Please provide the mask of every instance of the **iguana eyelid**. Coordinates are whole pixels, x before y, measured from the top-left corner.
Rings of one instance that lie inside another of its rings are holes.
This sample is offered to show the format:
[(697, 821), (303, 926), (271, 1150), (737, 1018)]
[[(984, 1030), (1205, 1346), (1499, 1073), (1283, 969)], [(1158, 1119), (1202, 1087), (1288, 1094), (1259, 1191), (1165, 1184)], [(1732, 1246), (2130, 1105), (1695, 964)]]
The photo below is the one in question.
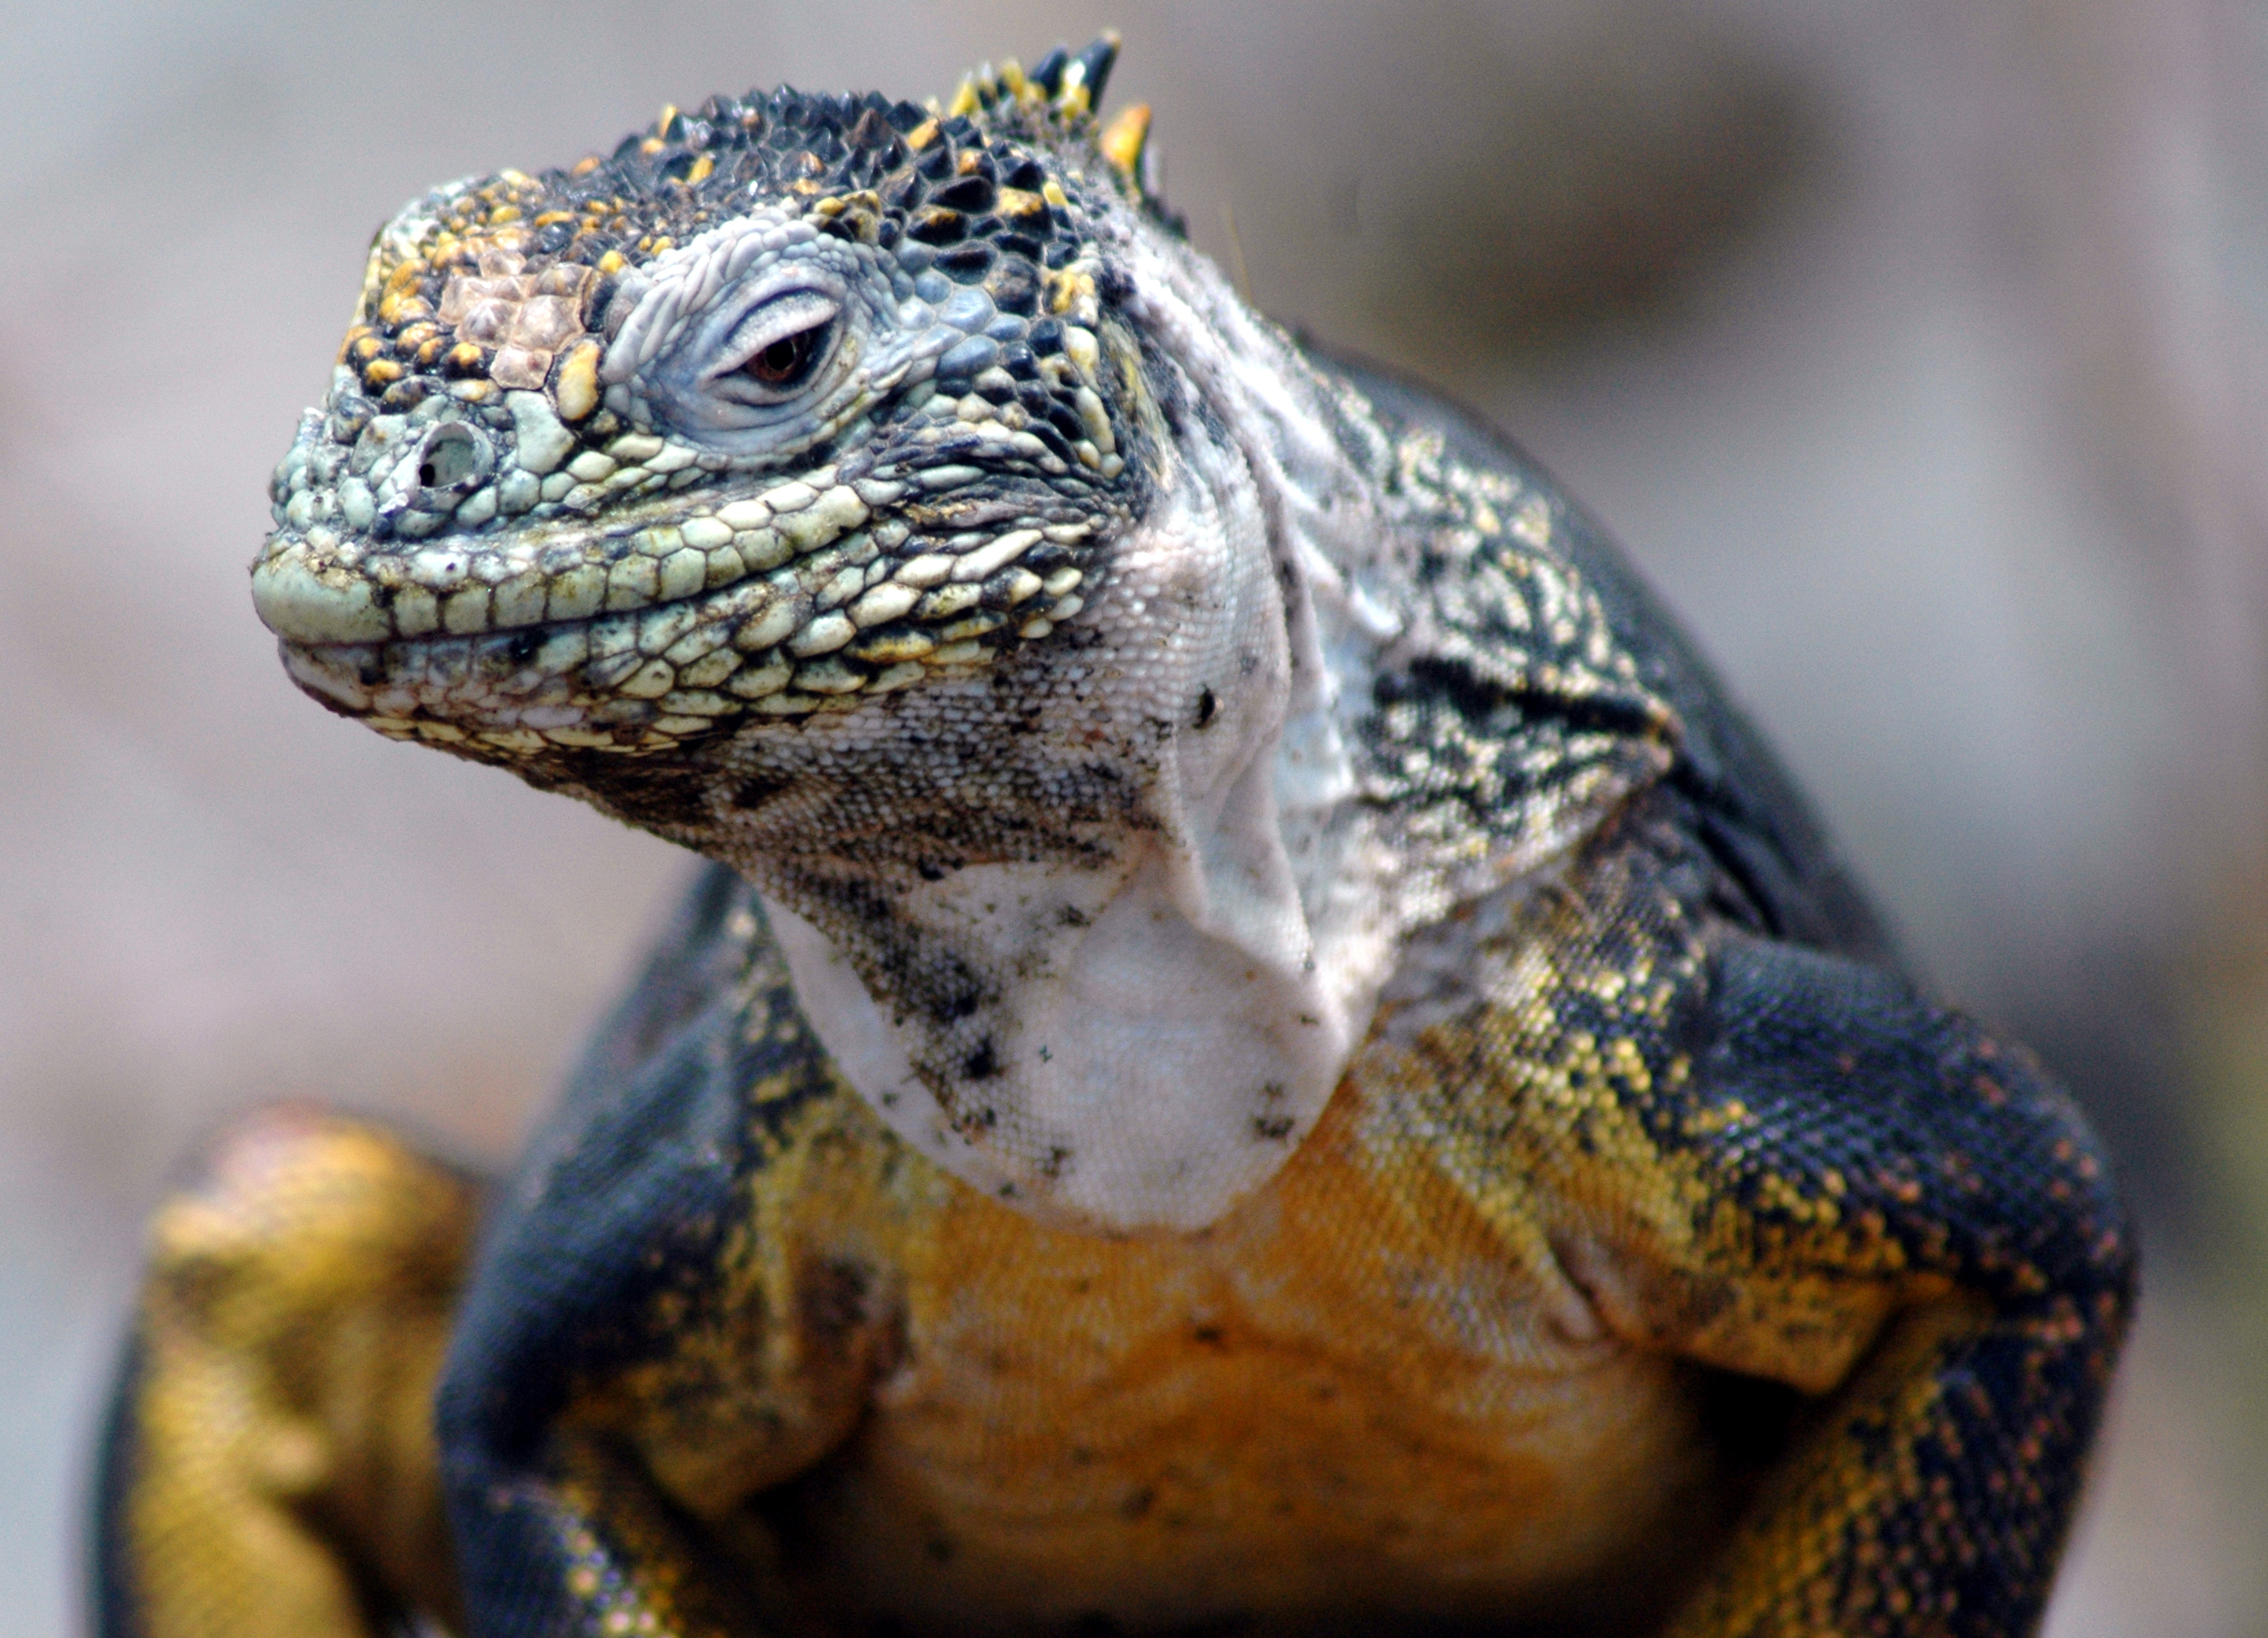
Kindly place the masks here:
[[(833, 269), (796, 256), (760, 266), (711, 298), (704, 308), (676, 320), (677, 334), (637, 374), (658, 418), (698, 440), (738, 443), (786, 435), (801, 417), (821, 410), (843, 390), (863, 350), (853, 335), (852, 307), (860, 305), (850, 283)], [(791, 386), (771, 388), (743, 371), (749, 360), (772, 342), (821, 326), (831, 328), (821, 356)]]
[(827, 373), (833, 352), (841, 345), (839, 333), (824, 338), (821, 355), (792, 385), (777, 390), (744, 373), (749, 363), (773, 344), (806, 332), (837, 326), (843, 305), (824, 291), (806, 287), (784, 292), (753, 306), (732, 330), (699, 379), (712, 390), (744, 402), (787, 403), (806, 394)]

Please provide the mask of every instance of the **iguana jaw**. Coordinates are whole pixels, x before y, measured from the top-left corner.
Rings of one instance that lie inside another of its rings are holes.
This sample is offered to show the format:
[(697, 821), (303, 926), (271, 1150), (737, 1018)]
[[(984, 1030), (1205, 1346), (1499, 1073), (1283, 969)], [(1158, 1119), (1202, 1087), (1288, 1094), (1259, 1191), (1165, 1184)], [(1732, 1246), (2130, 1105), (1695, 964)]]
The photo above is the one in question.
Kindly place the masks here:
[[(504, 543), (444, 539), (409, 552), (336, 567), (313, 561), (303, 543), (280, 535), (254, 572), (254, 599), (295, 680), (324, 703), (392, 737), (446, 746), (486, 760), (519, 764), (563, 748), (652, 755), (723, 727), (851, 708), (938, 675), (976, 671), (1015, 643), (1037, 641), (1079, 612), (1106, 508), (1079, 518), (1056, 505), (1027, 523), (994, 488), (987, 508), (1008, 518), (958, 555), (904, 551), (912, 523), (948, 514), (973, 469), (892, 466), (882, 478), (872, 460), (784, 474), (734, 499), (688, 510), (659, 503), (591, 525), (530, 529)], [(418, 621), (407, 635), (364, 642), (325, 640), (353, 621)]]

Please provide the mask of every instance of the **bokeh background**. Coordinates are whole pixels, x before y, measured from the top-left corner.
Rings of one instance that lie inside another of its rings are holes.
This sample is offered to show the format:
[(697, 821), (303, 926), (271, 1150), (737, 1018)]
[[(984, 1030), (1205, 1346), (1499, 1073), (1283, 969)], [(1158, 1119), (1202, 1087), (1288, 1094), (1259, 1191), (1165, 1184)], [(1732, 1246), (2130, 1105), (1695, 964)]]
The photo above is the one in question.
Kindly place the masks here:
[(1168, 195), (1259, 305), (1321, 336), (1438, 381), (1512, 430), (1607, 518), (1694, 628), (1817, 799), (1932, 981), (2032, 1039), (2079, 1091), (2122, 1156), (2148, 1229), (2148, 1291), (2051, 1633), (2180, 1638), (2268, 1634), (2268, 9), (2250, 0), (1411, 0), (1386, 4), (676, 0), (666, 8), (554, 0), (313, 6), (280, 0), (0, 0), (0, 1625), (35, 1638), (76, 1630), (84, 1462), (150, 1205), (202, 1131), (245, 1102), (305, 1095), (393, 1114), (470, 1157), (505, 1157), (685, 866), (663, 846), (492, 773), (385, 742), (327, 716), (288, 687), (249, 609), (242, 569), (266, 525), (264, 478), (328, 371), (373, 226), (438, 179), (572, 160), (676, 103), (770, 82), (935, 95), (972, 62), (1125, 30), (1113, 100), (1153, 103)]

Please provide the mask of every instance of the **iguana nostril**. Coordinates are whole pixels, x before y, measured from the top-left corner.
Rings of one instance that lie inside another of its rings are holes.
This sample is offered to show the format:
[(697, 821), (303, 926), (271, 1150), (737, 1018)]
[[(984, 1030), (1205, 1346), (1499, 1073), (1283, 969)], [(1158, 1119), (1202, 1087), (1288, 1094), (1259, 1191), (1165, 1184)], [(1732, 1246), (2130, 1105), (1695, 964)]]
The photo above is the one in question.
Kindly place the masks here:
[(416, 468), (416, 486), (424, 489), (453, 489), (468, 483), (485, 473), (490, 456), (484, 440), (469, 427), (452, 422), (437, 427), (428, 435), (418, 454)]

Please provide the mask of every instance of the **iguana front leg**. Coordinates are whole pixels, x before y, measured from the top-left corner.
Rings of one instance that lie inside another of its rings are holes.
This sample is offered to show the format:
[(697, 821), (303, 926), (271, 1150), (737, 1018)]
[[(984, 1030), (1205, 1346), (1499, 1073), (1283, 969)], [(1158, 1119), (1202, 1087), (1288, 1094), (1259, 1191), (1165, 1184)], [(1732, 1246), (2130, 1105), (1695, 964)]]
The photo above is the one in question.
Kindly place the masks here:
[[(631, 1303), (609, 1310), (689, 1230), (720, 1229), (741, 1138), (738, 1078), (794, 1047), (767, 1011), (745, 1012), (757, 926), (747, 894), (728, 871), (709, 870), (577, 1077), (526, 1174), (560, 1186), (545, 1210), (522, 1191), (493, 1193), (375, 1128), (308, 1108), (265, 1111), (239, 1120), (215, 1143), (198, 1176), (153, 1219), (149, 1270), (104, 1446), (93, 1565), (95, 1626), (103, 1638), (377, 1638), (414, 1614), (453, 1630), (491, 1631), (460, 1595), (460, 1560), (484, 1592), (508, 1583), (502, 1630), (601, 1628), (608, 1617), (630, 1619), (630, 1630), (698, 1631), (694, 1550), (605, 1399), (609, 1341), (670, 1316)], [(444, 1462), (434, 1402), (458, 1326), (453, 1455)], [(444, 1468), (469, 1502), (470, 1558), (453, 1546)], [(471, 1281), (475, 1238), (487, 1206), (497, 1208), (489, 1278)], [(533, 1522), (540, 1538), (523, 1561), (497, 1539)], [(482, 1368), (512, 1361), (529, 1370), (527, 1385), (501, 1385)], [(555, 1428), (547, 1389), (580, 1414)], [(683, 1429), (678, 1449), (716, 1448), (699, 1429)], [(638, 1628), (638, 1616), (666, 1609), (674, 1625)], [(540, 1588), (529, 1581), (531, 1563), (558, 1572)]]
[(1839, 1292), (1863, 1282), (1887, 1296), (1893, 1311), (1854, 1370), (1819, 1404), (1721, 1565), (1672, 1629), (1681, 1638), (1815, 1634), (2010, 1634), (2033, 1631), (2043, 1611), (2132, 1304), (2134, 1246), (2100, 1150), (2069, 1103), (2025, 1054), (2000, 1047), (1964, 1017), (1930, 1007), (1887, 974), (1782, 945), (1738, 942), (1719, 953), (1710, 971), (1714, 1038), (1693, 1067), (1690, 1153), (1724, 1191), (1715, 1245), (1686, 1267), (1698, 1280), (1727, 1252), (1751, 1265), (1741, 1326), (1655, 1314), (1666, 1341), (1712, 1362), (1808, 1386), (1809, 1319)]
[(280, 1108), (242, 1120), (217, 1143), (199, 1181), (168, 1201), (152, 1223), (151, 1263), (105, 1449), (97, 1549), (96, 1620), (103, 1638), (371, 1638), (411, 1612), (453, 1622), (457, 1604), (429, 1405), (479, 1209), (476, 1185), (370, 1127), (308, 1110)]
[(742, 1502), (828, 1454), (856, 1423), (894, 1343), (887, 1205), (877, 1188), (896, 1150), (835, 1073), (807, 1030), (752, 892), (719, 870), (698, 884), (656, 965), (613, 1022), (503, 1200), (465, 1296), (435, 1412), (469, 1629), (487, 1638), (589, 1633), (699, 1638), (770, 1631), (762, 1602), (770, 1542)]
[(1703, 904), (1706, 865), (1669, 832), (1631, 824), (1602, 839), (1567, 887), (1541, 891), (1477, 944), (1475, 1003), (1417, 1029), (1386, 1027), (1395, 1048), (1373, 1072), (1434, 1134), (1442, 1162), (1484, 1210), (1539, 1228), (1607, 1331), (1631, 1344), (1795, 1387), (1808, 1398), (1760, 1492), (1669, 1629), (1675, 1638), (2028, 1634), (2040, 1620), (2132, 1297), (2133, 1245), (2099, 1150), (2073, 1107), (2032, 1063), (1879, 970), (1734, 929)]

